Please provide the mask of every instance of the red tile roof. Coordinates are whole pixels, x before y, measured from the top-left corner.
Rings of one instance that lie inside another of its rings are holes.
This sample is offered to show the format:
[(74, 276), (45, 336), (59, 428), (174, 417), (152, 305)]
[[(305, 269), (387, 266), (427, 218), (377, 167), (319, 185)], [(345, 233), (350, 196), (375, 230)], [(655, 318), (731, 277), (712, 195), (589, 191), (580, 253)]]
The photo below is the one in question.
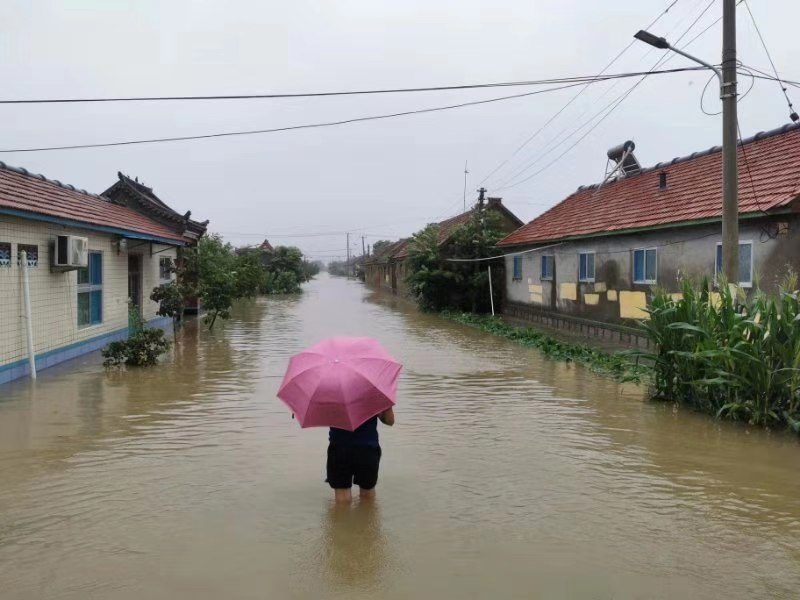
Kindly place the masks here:
[(47, 179), (41, 175), (30, 174), (26, 170), (7, 166), (0, 161), (0, 209), (6, 209), (76, 221), (90, 225), (114, 228), (134, 233), (183, 243), (183, 237), (159, 223), (127, 207), (115, 204), (102, 197)]
[[(532, 244), (590, 235), (613, 234), (627, 230), (652, 227), (697, 220), (721, 218), (722, 198), (722, 169), (720, 148), (716, 147), (707, 151), (657, 165), (640, 173), (602, 186), (583, 187), (529, 223), (504, 238), (498, 245)], [(744, 142), (738, 149), (739, 181), (739, 213), (764, 212), (784, 207), (800, 197), (800, 125), (788, 125), (773, 131), (759, 134)], [(667, 173), (667, 186), (665, 190), (659, 190), (659, 173)]]

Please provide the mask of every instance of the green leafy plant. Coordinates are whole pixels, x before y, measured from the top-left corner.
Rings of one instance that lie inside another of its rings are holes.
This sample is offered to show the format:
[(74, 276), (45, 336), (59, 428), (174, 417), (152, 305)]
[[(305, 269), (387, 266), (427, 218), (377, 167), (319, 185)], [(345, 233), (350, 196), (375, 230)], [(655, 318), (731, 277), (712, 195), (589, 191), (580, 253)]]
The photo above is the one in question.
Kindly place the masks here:
[(164, 336), (164, 332), (160, 329), (146, 328), (133, 334), (126, 340), (113, 342), (101, 351), (104, 361), (104, 366), (108, 368), (137, 367), (151, 366), (157, 364), (159, 356), (166, 352), (170, 348), (170, 343)]
[[(436, 224), (430, 225), (414, 235), (409, 247), (407, 284), (421, 309), (435, 311), (447, 310), (481, 312), (490, 311), (489, 287), (487, 263), (469, 262), (454, 262), (448, 259), (479, 259), (494, 256), (493, 247), (503, 235), (498, 214), (477, 208), (469, 221), (456, 227), (449, 235), (448, 243), (442, 244), (440, 227)], [(503, 284), (499, 270), (495, 270), (493, 284), (495, 290), (500, 290)]]
[(477, 328), (489, 333), (503, 337), (525, 346), (538, 349), (547, 357), (554, 360), (579, 363), (587, 366), (594, 372), (610, 376), (619, 381), (640, 382), (651, 374), (651, 369), (645, 365), (639, 364), (626, 353), (609, 353), (583, 345), (564, 342), (533, 328), (521, 328), (510, 325), (498, 317), (483, 316), (470, 313), (442, 312), (443, 316), (454, 321)]
[[(654, 374), (652, 397), (678, 403), (724, 418), (767, 427), (783, 425), (800, 432), (800, 303), (797, 292), (784, 287), (774, 299), (757, 290), (749, 301), (724, 283), (716, 291), (706, 280), (695, 286), (685, 280), (681, 297), (677, 299), (661, 291), (657, 292), (648, 311), (651, 317), (641, 325), (655, 346), (655, 352), (641, 354), (653, 362)], [(787, 285), (797, 284), (791, 273), (786, 281)]]
[(150, 296), (151, 300), (160, 304), (157, 313), (159, 316), (168, 317), (172, 319), (174, 333), (184, 312), (185, 300), (186, 294), (179, 283), (173, 281), (154, 288)]

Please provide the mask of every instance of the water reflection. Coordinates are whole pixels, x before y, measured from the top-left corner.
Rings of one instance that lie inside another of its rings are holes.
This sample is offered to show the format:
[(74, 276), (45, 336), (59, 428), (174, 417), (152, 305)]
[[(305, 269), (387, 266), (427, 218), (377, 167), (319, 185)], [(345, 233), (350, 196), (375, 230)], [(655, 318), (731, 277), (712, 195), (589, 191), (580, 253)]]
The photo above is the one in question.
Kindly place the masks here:
[(323, 552), (323, 572), (333, 586), (349, 589), (371, 589), (378, 588), (386, 569), (389, 555), (386, 538), (382, 530), (380, 510), (377, 501), (360, 501), (352, 506), (332, 503), (321, 525), (322, 536), (321, 545)]

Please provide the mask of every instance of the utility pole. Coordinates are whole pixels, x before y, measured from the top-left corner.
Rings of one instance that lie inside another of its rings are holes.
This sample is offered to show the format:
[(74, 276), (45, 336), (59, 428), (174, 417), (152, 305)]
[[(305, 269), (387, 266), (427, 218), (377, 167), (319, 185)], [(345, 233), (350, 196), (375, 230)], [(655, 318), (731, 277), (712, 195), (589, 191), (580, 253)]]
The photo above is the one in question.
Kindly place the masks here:
[(349, 233), (350, 232), (346, 233), (347, 238), (346, 242), (347, 246), (346, 255), (346, 269), (347, 277), (351, 276), (350, 275), (350, 248), (349, 237)]
[(365, 256), (366, 256), (365, 243), (365, 237), (363, 236), (361, 236), (362, 244), (362, 257)]
[(468, 168), (468, 163), (469, 162), (465, 161), (464, 176), (463, 200), (463, 212), (466, 212), (466, 195), (467, 183)]
[(722, 101), (723, 135), (723, 147), (722, 151), (723, 167), (722, 255), (723, 272), (728, 283), (739, 284), (739, 247), (737, 150), (738, 138), (736, 41), (736, 0), (723, 0), (722, 79), (720, 95)]

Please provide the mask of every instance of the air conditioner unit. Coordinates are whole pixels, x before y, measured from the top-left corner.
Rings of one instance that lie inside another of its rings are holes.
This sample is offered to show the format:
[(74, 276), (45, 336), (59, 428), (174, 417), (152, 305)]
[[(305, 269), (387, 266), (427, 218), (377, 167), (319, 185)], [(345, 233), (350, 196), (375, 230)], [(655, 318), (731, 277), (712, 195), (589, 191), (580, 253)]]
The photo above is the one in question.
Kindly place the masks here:
[(65, 235), (59, 235), (56, 239), (53, 255), (53, 266), (62, 269), (71, 269), (84, 268), (88, 266), (88, 238)]

